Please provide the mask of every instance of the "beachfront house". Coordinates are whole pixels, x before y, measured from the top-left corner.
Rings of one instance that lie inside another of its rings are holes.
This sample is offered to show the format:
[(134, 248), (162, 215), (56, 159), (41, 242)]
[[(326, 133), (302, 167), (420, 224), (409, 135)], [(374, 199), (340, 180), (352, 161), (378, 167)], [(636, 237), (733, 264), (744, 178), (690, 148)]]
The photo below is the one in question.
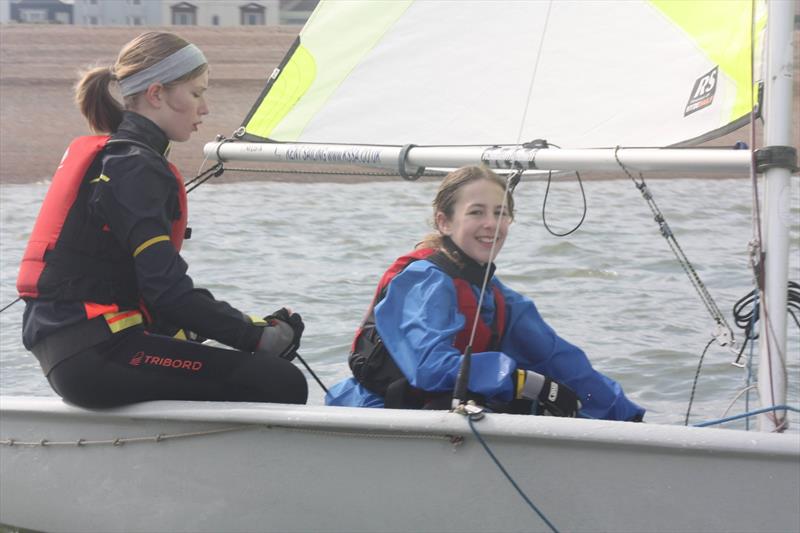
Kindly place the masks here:
[(0, 0), (0, 23), (25, 23), (36, 24), (40, 23), (61, 24), (73, 24), (73, 6), (71, 0)]
[(164, 0), (70, 0), (74, 6), (74, 23), (78, 25), (175, 26), (218, 26), (222, 27), (291, 24), (304, 24), (319, 0), (256, 0), (250, 1), (228, 0), (192, 0), (186, 1)]

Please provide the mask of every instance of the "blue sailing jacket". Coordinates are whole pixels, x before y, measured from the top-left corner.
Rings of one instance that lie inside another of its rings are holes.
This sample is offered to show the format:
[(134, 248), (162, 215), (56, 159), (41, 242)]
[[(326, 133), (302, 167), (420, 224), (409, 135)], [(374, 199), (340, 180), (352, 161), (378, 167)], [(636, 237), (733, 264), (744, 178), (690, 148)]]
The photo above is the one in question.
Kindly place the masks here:
[[(540, 373), (568, 386), (576, 392), (582, 404), (580, 413), (582, 417), (618, 420), (630, 420), (644, 414), (645, 410), (629, 400), (618, 383), (595, 370), (582, 350), (558, 336), (543, 320), (532, 300), (506, 287), (495, 276), (489, 283), (499, 288), (504, 296), (506, 308), (506, 328), (499, 350), (473, 354), (469, 385), (470, 390), (491, 400), (506, 402), (512, 399), (514, 391), (513, 375), (517, 368)], [(435, 392), (453, 391), (462, 355), (453, 345), (456, 334), (467, 325), (457, 306), (456, 291), (452, 278), (428, 260), (419, 260), (410, 265), (393, 279), (384, 298), (375, 308), (376, 328), (393, 359), (413, 387)], [(351, 377), (333, 386), (326, 396), (326, 405), (372, 407), (383, 407), (383, 398), (365, 388)], [(484, 298), (481, 309), (481, 317), (490, 324), (495, 311), (493, 298)], [(480, 287), (472, 286), (477, 293)]]

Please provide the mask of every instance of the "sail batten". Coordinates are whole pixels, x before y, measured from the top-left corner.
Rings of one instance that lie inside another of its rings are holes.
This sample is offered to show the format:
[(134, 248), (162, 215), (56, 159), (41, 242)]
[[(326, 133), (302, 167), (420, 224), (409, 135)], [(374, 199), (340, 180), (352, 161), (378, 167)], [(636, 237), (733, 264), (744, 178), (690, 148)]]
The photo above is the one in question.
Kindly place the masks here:
[(750, 35), (751, 3), (739, 0), (686, 2), (648, 1), (433, 1), (405, 0), (393, 2), (323, 0), (300, 34), (298, 46), (291, 50), (284, 67), (243, 125), (249, 139), (310, 143), (457, 145), (515, 144), (542, 138), (565, 148), (624, 146), (666, 147), (706, 138), (748, 118), (753, 92), (750, 77)]

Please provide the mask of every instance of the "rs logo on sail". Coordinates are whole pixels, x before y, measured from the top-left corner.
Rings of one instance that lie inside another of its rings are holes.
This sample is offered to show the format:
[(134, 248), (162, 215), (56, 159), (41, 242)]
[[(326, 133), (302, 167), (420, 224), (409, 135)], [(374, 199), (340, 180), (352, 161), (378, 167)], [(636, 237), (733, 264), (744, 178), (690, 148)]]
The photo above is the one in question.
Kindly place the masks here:
[(708, 106), (712, 104), (717, 84), (718, 66), (715, 66), (711, 71), (705, 74), (696, 80), (684, 113), (684, 117)]
[(199, 371), (203, 365), (203, 361), (196, 361), (185, 359), (171, 358), (145, 354), (146, 353), (140, 351), (135, 354), (129, 362), (131, 366), (139, 366), (143, 364), (174, 368), (179, 369), (183, 369), (195, 372)]

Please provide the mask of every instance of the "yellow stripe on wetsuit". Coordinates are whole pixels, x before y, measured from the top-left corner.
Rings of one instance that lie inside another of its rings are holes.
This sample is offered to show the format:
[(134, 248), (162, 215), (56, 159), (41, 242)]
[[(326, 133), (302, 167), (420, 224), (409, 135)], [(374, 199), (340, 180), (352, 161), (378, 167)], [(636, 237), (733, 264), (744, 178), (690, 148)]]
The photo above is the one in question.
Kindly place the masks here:
[(123, 330), (143, 323), (143, 318), (140, 312), (136, 311), (123, 311), (121, 312), (114, 312), (104, 313), (103, 315), (112, 333), (117, 333)]
[(90, 183), (96, 183), (100, 181), (109, 182), (110, 180), (111, 179), (107, 176), (103, 174), (100, 175), (100, 176), (90, 181)]
[(143, 251), (150, 246), (159, 242), (165, 241), (169, 241), (170, 237), (167, 235), (160, 235), (147, 240), (137, 247), (133, 254), (134, 258), (140, 254)]

